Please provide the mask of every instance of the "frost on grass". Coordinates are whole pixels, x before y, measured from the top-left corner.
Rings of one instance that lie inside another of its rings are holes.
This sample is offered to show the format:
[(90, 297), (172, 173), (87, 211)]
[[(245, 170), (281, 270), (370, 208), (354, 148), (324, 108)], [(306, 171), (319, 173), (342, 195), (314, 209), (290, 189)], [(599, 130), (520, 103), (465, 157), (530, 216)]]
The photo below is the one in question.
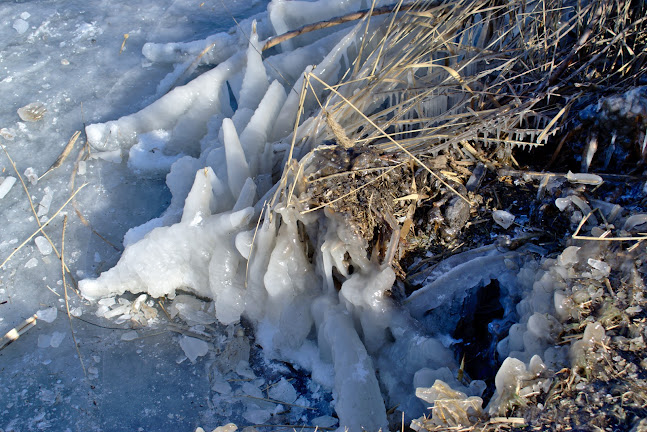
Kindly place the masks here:
[[(557, 346), (564, 320), (576, 313), (574, 297), (586, 301), (600, 294), (572, 285), (574, 267), (598, 283), (611, 274), (605, 250), (567, 249), (556, 259), (537, 259), (538, 247), (508, 248), (506, 241), (460, 253), (423, 270), (411, 281), (421, 288), (408, 293), (396, 274), (402, 270), (395, 260), (412, 225), (432, 225), (442, 241), (454, 239), (469, 220), (483, 172), (467, 185), (432, 172), (460, 167), (456, 159), (483, 158), (467, 140), (480, 140), (484, 147), (496, 142), (493, 154), (502, 161), (511, 158), (510, 138), (520, 146), (540, 144), (556, 124), (528, 105), (501, 118), (490, 111), (475, 112), (474, 91), (490, 59), (479, 59), (465, 44), (502, 52), (517, 39), (497, 38), (487, 46), (486, 28), (495, 28), (475, 2), (473, 13), (458, 18), (442, 8), (412, 15), (387, 35), (391, 16), (380, 16), (287, 41), (261, 57), (262, 39), (363, 7), (364, 1), (319, 0), (311, 3), (274, 1), (257, 21), (243, 21), (237, 30), (186, 44), (146, 44), (143, 52), (150, 60), (179, 63), (158, 88), (160, 99), (138, 112), (85, 129), (93, 149), (127, 155), (130, 168), (143, 174), (165, 176), (173, 200), (163, 215), (127, 233), (125, 250), (117, 265), (96, 278), (79, 282), (84, 297), (99, 300), (100, 316), (127, 319), (135, 306), (104, 299), (128, 292), (175, 299), (168, 311), (199, 330), (216, 322), (231, 326), (243, 319), (254, 327), (255, 339), (268, 359), (277, 359), (310, 371), (313, 379), (332, 392), (341, 430), (385, 430), (389, 425), (386, 408), (397, 406), (410, 420), (424, 413), (425, 406), (434, 402), (433, 422), (451, 427), (476, 422), (487, 413), (503, 413), (526, 396), (547, 391), (546, 369), (567, 365), (604, 337), (597, 326), (587, 329), (580, 344)], [(496, 391), (487, 410), (482, 405), (483, 381), (469, 379), (455, 356), (453, 335), (466, 311), (473, 314), (479, 292), (495, 285), (503, 314), (495, 324), (504, 328), (490, 348), (505, 360), (494, 381)], [(550, 201), (576, 225), (587, 216), (587, 233), (602, 229), (579, 190), (572, 189)], [(231, 334), (218, 368), (257, 379), (249, 367), (249, 340)], [(440, 20), (455, 33), (432, 44), (411, 45), (422, 19)], [(206, 341), (183, 335), (179, 343), (191, 363), (209, 353)], [(266, 405), (257, 401), (248, 404), (243, 416), (248, 422), (265, 423), (273, 414)], [(293, 403), (298, 396), (291, 384), (281, 381), (269, 394), (282, 403)], [(417, 202), (434, 196), (438, 204), (425, 221), (413, 221)], [(514, 213), (495, 209), (488, 218), (504, 229), (513, 229)], [(585, 185), (600, 185), (598, 176), (568, 174), (568, 182)], [(213, 388), (225, 399), (233, 388), (218, 376)], [(247, 382), (239, 388), (250, 397), (263, 397), (258, 386)], [(215, 67), (184, 84), (199, 63)], [(434, 62), (451, 39), (457, 53)], [(644, 217), (621, 221), (627, 231), (644, 224)], [(428, 89), (421, 100), (406, 93), (422, 87)], [(418, 128), (443, 132), (415, 135)], [(427, 428), (424, 418), (415, 427)]]

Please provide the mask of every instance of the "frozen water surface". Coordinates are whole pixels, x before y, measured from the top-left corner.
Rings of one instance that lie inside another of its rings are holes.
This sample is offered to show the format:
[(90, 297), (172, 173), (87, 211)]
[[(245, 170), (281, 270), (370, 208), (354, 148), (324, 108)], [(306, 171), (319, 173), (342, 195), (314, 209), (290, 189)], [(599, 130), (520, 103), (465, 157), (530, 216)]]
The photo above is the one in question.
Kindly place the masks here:
[[(424, 414), (424, 405), (415, 397), (415, 377), (449, 377), (459, 368), (451, 350), (450, 327), (417, 320), (434, 307), (439, 315), (448, 302), (460, 303), (471, 291), (507, 269), (511, 257), (498, 253), (477, 258), (494, 262), (497, 270), (475, 278), (476, 259), (462, 265), (471, 271), (447, 286), (444, 297), (435, 295), (448, 277), (431, 280), (416, 297), (438, 299), (435, 304), (402, 306), (387, 298), (396, 276), (390, 267), (368, 259), (364, 245), (343, 223), (319, 214), (304, 217), (294, 206), (280, 204), (262, 217), (256, 234), (253, 229), (264, 201), (272, 195), (272, 167), (281, 166), (297, 114), (304, 71), (326, 82), (337, 83), (364, 42), (362, 22), (289, 41), (263, 59), (258, 50), (266, 37), (365, 7), (366, 1), (274, 2), (227, 2), (225, 6), (185, 1), (67, 3), (64, 11), (58, 3), (2, 4), (3, 19), (0, 88), (5, 104), (0, 119), (6, 150), (15, 159), (17, 172), (27, 172), (29, 198), (15, 184), (2, 200), (3, 238), (21, 240), (0, 242), (0, 256), (7, 257), (20, 245), (0, 273), (3, 326), (9, 330), (39, 310), (56, 307), (58, 319), (40, 323), (1, 352), (3, 429), (192, 430), (198, 425), (209, 428), (233, 422), (240, 426), (259, 423), (327, 425), (354, 430), (388, 428), (387, 407), (397, 406), (410, 418)], [(78, 352), (66, 319), (61, 263), (55, 257), (62, 249), (63, 217), (55, 215), (73, 191), (83, 184), (87, 185), (64, 211), (68, 217), (64, 257), (84, 296), (70, 295)], [(94, 157), (72, 169), (81, 141), (61, 167), (48, 171), (76, 130), (85, 130)], [(299, 233), (299, 224), (305, 226), (319, 257), (309, 259)], [(244, 20), (230, 32), (231, 14), (243, 19), (260, 11), (258, 21)], [(381, 34), (385, 17), (372, 19), (369, 34)], [(304, 101), (307, 116), (316, 111), (314, 96)], [(317, 126), (307, 119), (298, 134), (311, 133)], [(333, 270), (345, 278), (338, 291), (333, 281)], [(49, 226), (32, 241), (28, 236), (46, 222)], [(154, 298), (175, 298), (161, 310)], [(379, 37), (366, 41), (367, 52), (376, 49)], [(203, 61), (217, 66), (191, 73)], [(197, 57), (211, 43), (214, 47), (207, 56)], [(3, 172), (14, 172), (7, 156)], [(179, 317), (185, 325), (163, 321)]]
[[(401, 302), (389, 296), (397, 277), (388, 263), (367, 257), (366, 247), (345, 222), (324, 211), (308, 213), (282, 197), (261, 217), (261, 209), (277, 189), (278, 167), (284, 166), (299, 105), (304, 71), (332, 85), (338, 82), (361, 48), (376, 50), (387, 18), (374, 17), (367, 31), (360, 22), (287, 41), (262, 57), (258, 51), (267, 37), (368, 6), (363, 0), (193, 2), (188, 0), (99, 1), (4, 3), (0, 4), (0, 136), (7, 155), (1, 154), (0, 326), (20, 337), (0, 351), (0, 430), (194, 430), (199, 425), (209, 430), (232, 422), (241, 427), (259, 423), (320, 425), (369, 431), (388, 428), (387, 408), (395, 406), (410, 420), (425, 413), (422, 394), (447, 394), (463, 411), (477, 403), (486, 385), (481, 381), (459, 382), (453, 334), (462, 315), (475, 311), (480, 289), (500, 292), (503, 334), (488, 349), (510, 359), (496, 377), (495, 407), (505, 403), (512, 382), (536, 378), (545, 365), (565, 365), (569, 347), (553, 347), (563, 318), (573, 313), (563, 289), (575, 266), (585, 262), (587, 275), (598, 280), (609, 275), (608, 258), (592, 250), (567, 249), (557, 260), (535, 261), (530, 249), (505, 252), (492, 245), (455, 255), (420, 275), (421, 288)], [(317, 85), (303, 101), (305, 118), (298, 129), (294, 157), (301, 158), (317, 145), (323, 123), (310, 116), (317, 113), (316, 99), (327, 95)], [(86, 132), (93, 156), (72, 169), (85, 137), (79, 140), (63, 165), (55, 162), (76, 130)], [(573, 193), (555, 202), (575, 223), (591, 210), (587, 202)], [(514, 215), (502, 210), (493, 216), (501, 227), (513, 229)], [(75, 280), (65, 284), (57, 257), (64, 248), (64, 260)], [(645, 215), (617, 223), (629, 231), (644, 224)], [(366, 110), (377, 109), (388, 97), (378, 91)], [(37, 313), (37, 325), (24, 334), (22, 322)], [(315, 158), (304, 157), (305, 172), (318, 170)], [(595, 177), (570, 177), (569, 182), (595, 184)], [(605, 333), (591, 326), (589, 341), (601, 340)], [(373, 72), (369, 62), (358, 67), (358, 77)], [(397, 243), (396, 234), (385, 253), (385, 261)], [(74, 340), (67, 317), (68, 305), (75, 330)], [(24, 173), (28, 195), (24, 191), (17, 173)], [(58, 213), (74, 191), (79, 195)], [(585, 302), (593, 293), (575, 292)], [(341, 91), (361, 91), (353, 84)], [(77, 282), (83, 297), (72, 292)]]
[[(191, 41), (232, 27), (231, 14), (241, 19), (266, 9), (265, 1), (227, 0), (225, 10), (220, 3), (182, 0), (119, 1), (57, 1), (39, 0), (27, 2), (0, 1), (0, 140), (25, 180), (39, 220), (44, 224), (69, 198), (73, 163), (84, 140), (83, 134), (64, 164), (36, 182), (54, 162), (76, 130), (82, 130), (84, 124), (105, 121), (138, 111), (153, 100), (159, 80), (172, 70), (172, 64), (153, 64), (142, 56), (142, 46), (147, 42)], [(194, 378), (205, 373), (205, 362), (175, 361), (184, 354), (174, 333), (166, 331), (133, 340), (121, 337), (127, 330), (110, 330), (75, 319), (73, 324), (87, 374), (86, 380), (74, 347), (65, 310), (60, 263), (47, 240), (41, 234), (18, 251), (0, 270), (0, 334), (4, 334), (40, 310), (43, 318), (30, 330), (0, 352), (0, 429), (5, 431), (52, 430), (192, 430), (199, 425), (217, 427), (223, 419), (214, 414), (210, 380)], [(171, 200), (163, 179), (135, 174), (125, 166), (91, 158), (79, 170), (74, 186), (89, 183), (77, 196), (77, 209), (107, 241), (103, 240), (82, 224), (71, 205), (64, 210), (68, 217), (65, 244), (65, 260), (76, 279), (92, 276), (113, 266), (121, 253), (124, 232), (159, 215)], [(0, 262), (4, 260), (39, 227), (19, 180), (4, 152), (0, 152)], [(84, 320), (107, 327), (119, 327), (112, 322), (96, 317), (73, 292), (70, 308)], [(60, 253), (63, 218), (60, 214), (45, 230)]]

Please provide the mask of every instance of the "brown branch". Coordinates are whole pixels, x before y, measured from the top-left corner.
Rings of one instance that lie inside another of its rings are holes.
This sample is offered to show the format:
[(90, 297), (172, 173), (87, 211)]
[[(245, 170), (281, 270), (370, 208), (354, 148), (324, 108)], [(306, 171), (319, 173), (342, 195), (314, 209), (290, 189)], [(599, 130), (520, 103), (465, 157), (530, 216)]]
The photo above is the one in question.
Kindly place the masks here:
[(393, 12), (399, 7), (400, 12), (411, 10), (416, 8), (427, 9), (437, 6), (440, 2), (434, 2), (425, 5), (421, 5), (417, 2), (401, 5), (397, 4), (373, 9), (368, 9), (351, 13), (343, 16), (333, 18), (329, 20), (306, 25), (289, 32), (269, 38), (263, 46), (262, 52), (283, 42), (303, 34), (321, 29), (327, 28), (353, 21), (359, 20), (369, 15), (374, 16), (386, 14)]

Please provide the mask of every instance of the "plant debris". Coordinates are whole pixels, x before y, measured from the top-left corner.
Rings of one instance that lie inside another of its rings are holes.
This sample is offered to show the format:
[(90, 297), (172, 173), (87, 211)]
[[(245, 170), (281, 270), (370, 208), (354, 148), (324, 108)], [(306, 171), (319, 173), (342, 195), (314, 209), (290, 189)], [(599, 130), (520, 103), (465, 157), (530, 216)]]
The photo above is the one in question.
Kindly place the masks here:
[[(322, 118), (301, 137), (300, 146), (315, 148), (302, 159), (294, 186), (297, 206), (303, 214), (325, 208), (327, 216), (344, 219), (365, 242), (368, 255), (386, 257), (409, 293), (419, 288), (415, 277), (446, 257), (494, 242), (509, 250), (530, 242), (547, 257), (565, 256), (567, 247), (585, 248), (584, 261), (575, 260), (574, 271), (559, 294), (573, 300), (569, 316), (561, 316), (554, 335), (554, 346), (570, 346), (570, 366), (555, 371), (543, 365), (520, 381), (511, 394), (492, 402), (490, 416), (456, 392), (434, 405), (433, 419), (422, 418), (410, 426), (417, 430), (630, 430), (647, 418), (647, 363), (643, 358), (646, 338), (644, 215), (647, 210), (645, 178), (647, 98), (645, 94), (646, 6), (643, 2), (496, 2), (467, 0), (409, 9), (386, 37), (378, 57), (358, 60), (381, 66), (377, 75), (354, 73), (319, 103)], [(385, 246), (395, 233), (400, 237), (398, 252), (389, 257)], [(515, 33), (513, 24), (526, 21), (524, 32)], [(374, 104), (374, 95), (388, 95), (385, 103)], [(417, 75), (420, 68), (438, 72)], [(331, 116), (341, 132), (329, 126)], [(438, 390), (447, 384), (438, 381)], [(554, 171), (541, 171), (549, 165)]]

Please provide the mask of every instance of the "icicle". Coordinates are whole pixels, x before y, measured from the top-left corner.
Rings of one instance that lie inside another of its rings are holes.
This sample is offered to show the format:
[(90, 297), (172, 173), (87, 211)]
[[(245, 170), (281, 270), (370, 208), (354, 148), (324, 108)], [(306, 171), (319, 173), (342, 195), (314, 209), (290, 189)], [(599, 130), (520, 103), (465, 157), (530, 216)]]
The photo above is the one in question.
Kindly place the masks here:
[(300, 93), (303, 86), (303, 75), (310, 73), (314, 68), (309, 65), (289, 92), (285, 101), (278, 114), (272, 131), (269, 136), (269, 142), (275, 142), (287, 136), (292, 132), (296, 118), (297, 112), (299, 108)]
[(635, 229), (635, 227), (642, 225), (647, 223), (647, 214), (634, 214), (626, 220), (623, 226), (623, 230), (629, 232)]
[[(244, 280), (242, 274), (244, 268), (242, 264), (244, 260), (234, 246), (233, 233), (222, 234), (219, 238), (220, 247), (214, 248), (208, 267), (210, 293), (214, 301), (216, 316), (221, 323), (227, 325), (238, 321), (245, 308), (245, 301)], [(251, 217), (253, 209), (248, 207), (244, 212)]]
[(311, 264), (306, 256), (298, 235), (295, 209), (284, 208), (279, 210), (283, 223), (279, 230), (275, 246), (271, 253), (266, 272), (263, 279), (268, 298), (266, 311), (269, 313), (265, 320), (270, 321), (277, 331), (271, 337), (271, 341), (264, 342), (272, 346), (298, 349), (310, 332), (313, 322), (309, 307), (315, 296), (321, 293), (320, 285), (317, 280)]
[(251, 176), (248, 165), (235, 128), (231, 119), (224, 119), (222, 127), (224, 138), (224, 143), (226, 155), (228, 184), (232, 194), (235, 198), (239, 197), (246, 180)]
[(286, 99), (285, 91), (278, 81), (274, 81), (269, 87), (266, 93), (248, 124), (240, 136), (240, 141), (250, 168), (250, 173), (255, 176), (261, 173), (269, 173), (269, 171), (259, 170), (268, 136), (277, 118), (280, 109)]
[(597, 134), (593, 133), (586, 146), (583, 153), (582, 158), (581, 170), (583, 173), (587, 173), (592, 161), (594, 156), (597, 151), (598, 145)]
[(314, 302), (313, 309), (318, 310), (323, 318), (318, 326), (319, 344), (329, 350), (335, 370), (335, 409), (339, 417), (341, 425), (352, 431), (368, 430), (372, 431), (387, 430), (386, 411), (372, 362), (353, 325), (350, 315), (340, 306), (334, 304), (329, 298), (323, 297)]
[[(267, 291), (264, 284), (264, 275), (268, 267), (272, 251), (274, 248), (276, 240), (276, 232), (275, 223), (271, 221), (270, 214), (268, 211), (257, 230), (253, 230), (246, 233), (246, 237), (250, 239), (249, 247), (251, 255), (248, 264), (246, 276), (247, 293), (245, 301), (246, 303), (245, 313), (251, 320), (260, 321), (264, 316), (267, 303)], [(253, 245), (251, 242), (253, 238)]]
[(269, 83), (265, 67), (261, 53), (262, 48), (258, 41), (258, 35), (256, 31), (256, 21), (254, 21), (247, 51), (247, 61), (238, 106), (240, 108), (256, 109), (263, 96), (268, 91)]
[(245, 182), (242, 188), (237, 201), (233, 208), (233, 211), (236, 211), (244, 209), (248, 207), (253, 207), (257, 200), (256, 190), (256, 186), (252, 178), (248, 177)]
[(207, 168), (197, 171), (193, 186), (186, 199), (181, 222), (191, 225), (199, 225), (207, 217), (211, 215), (211, 211), (213, 195), (211, 183), (218, 180), (211, 168)]
[(340, 299), (354, 316), (359, 316), (363, 337), (363, 341), (369, 353), (377, 353), (387, 340), (387, 334), (386, 330), (391, 319), (391, 306), (385, 294), (392, 287), (396, 276), (390, 266), (380, 271), (373, 265), (369, 272), (363, 273), (358, 272), (353, 274), (343, 283), (339, 295)]
[(574, 174), (569, 170), (566, 176), (566, 178), (569, 182), (590, 185), (600, 185), (604, 180), (598, 175), (594, 174), (580, 173)]
[[(319, 78), (322, 82), (329, 83), (336, 83), (339, 77), (341, 57), (345, 54), (359, 36), (361, 30), (365, 29), (360, 22), (337, 43), (334, 47), (315, 68), (308, 67), (293, 88), (294, 91), (290, 92), (283, 108), (277, 119), (277, 123), (271, 135), (271, 141), (276, 141), (290, 134), (293, 130), (300, 97), (297, 92), (302, 88), (303, 82), (303, 75), (311, 73)], [(314, 89), (316, 95), (320, 100), (324, 90), (323, 86), (313, 77), (310, 81), (313, 88), (306, 89), (307, 93), (311, 93)], [(313, 109), (317, 108), (314, 97), (307, 97), (304, 101), (304, 112), (308, 112)]]

